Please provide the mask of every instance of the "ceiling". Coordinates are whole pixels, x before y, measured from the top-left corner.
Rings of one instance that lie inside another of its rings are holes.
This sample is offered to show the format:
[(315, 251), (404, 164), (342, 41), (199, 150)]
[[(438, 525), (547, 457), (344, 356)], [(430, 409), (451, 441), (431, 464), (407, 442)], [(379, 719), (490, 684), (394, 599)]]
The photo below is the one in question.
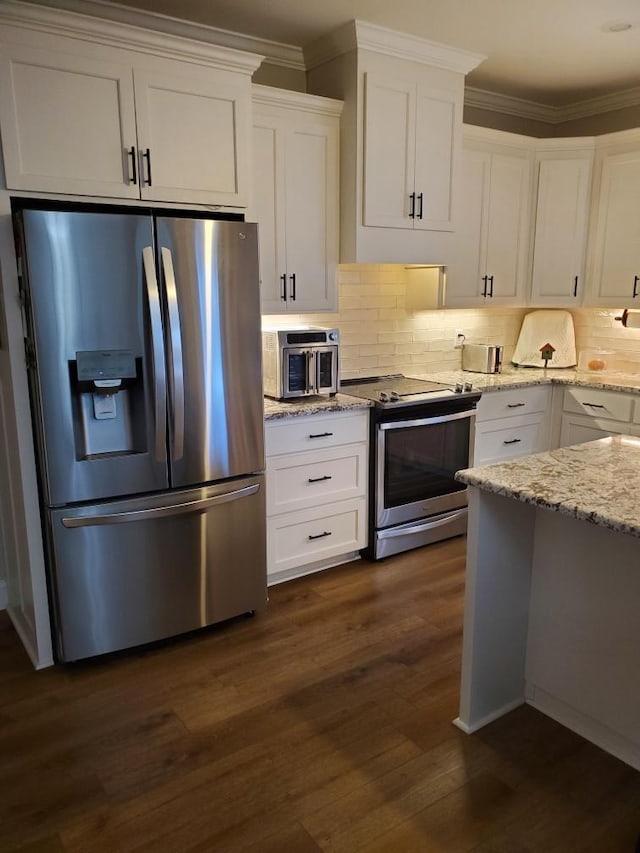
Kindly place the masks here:
[[(470, 86), (555, 107), (560, 107), (640, 86), (640, 0), (115, 0), (110, 4), (132, 7), (261, 38), (300, 48), (354, 18), (486, 55), (487, 59), (466, 78)], [(99, 5), (83, 0), (87, 10), (99, 14)], [(632, 25), (620, 32), (610, 32), (609, 25)], [(66, 6), (65, 0), (39, 0), (50, 5)]]

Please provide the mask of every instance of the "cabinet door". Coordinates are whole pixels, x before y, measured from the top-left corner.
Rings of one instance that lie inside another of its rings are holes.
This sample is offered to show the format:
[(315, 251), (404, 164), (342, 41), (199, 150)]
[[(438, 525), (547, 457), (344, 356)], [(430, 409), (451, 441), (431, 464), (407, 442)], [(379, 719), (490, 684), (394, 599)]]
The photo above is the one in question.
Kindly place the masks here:
[[(247, 205), (248, 137), (250, 130), (250, 83), (244, 79), (236, 84), (220, 79), (221, 73), (211, 69), (199, 76), (185, 69), (185, 74), (164, 74), (136, 69), (134, 77), (141, 176), (141, 198), (151, 200), (242, 206)], [(150, 163), (144, 156), (148, 149)]]
[(526, 223), (528, 211), (528, 191), (529, 161), (525, 158), (504, 154), (492, 153), (491, 158), (491, 169), (489, 193), (489, 206), (486, 225), (486, 241), (481, 266), (489, 277), (487, 292), (487, 304), (505, 304), (522, 302), (526, 256)]
[(596, 233), (596, 244), (594, 260), (594, 290), (589, 299), (590, 304), (618, 306), (640, 307), (640, 151), (606, 156), (603, 163)]
[(453, 93), (445, 91), (441, 92), (417, 87), (416, 114), (415, 187), (416, 194), (414, 228), (426, 230), (452, 230), (452, 176), (457, 102)]
[(481, 265), (481, 250), (488, 207), (488, 196), (490, 161), (490, 155), (476, 150), (463, 150), (458, 209), (458, 219), (459, 225), (454, 238), (454, 249), (446, 270), (445, 303), (446, 307), (459, 307), (484, 305), (486, 300), (483, 294), (483, 287)]
[(414, 192), (416, 89), (416, 84), (367, 73), (365, 81), (364, 174), (363, 222), (364, 226), (378, 226), (394, 228), (413, 228), (414, 219), (409, 214), (415, 211), (415, 198), (412, 206), (410, 195)]
[(33, 48), (2, 46), (0, 60), (0, 120), (6, 180), (8, 189), (132, 198), (139, 198), (139, 186), (134, 182), (133, 163), (128, 151), (135, 157), (136, 133), (132, 73), (131, 66)]
[(591, 164), (590, 156), (568, 159), (542, 159), (538, 165), (538, 183), (532, 279), (532, 304), (565, 306), (578, 303), (582, 291), (584, 274), (584, 263)]
[(289, 310), (297, 312), (336, 310), (336, 285), (338, 242), (336, 225), (338, 206), (337, 200), (338, 150), (337, 134), (333, 128), (321, 123), (311, 123), (290, 128), (286, 138), (286, 173), (285, 177), (287, 297)]
[(285, 230), (285, 189), (284, 172), (285, 166), (284, 143), (284, 131), (278, 126), (278, 121), (266, 116), (259, 115), (254, 118), (252, 186), (251, 204), (247, 219), (258, 222), (262, 313), (271, 314), (286, 311), (286, 283), (282, 277), (286, 275)]

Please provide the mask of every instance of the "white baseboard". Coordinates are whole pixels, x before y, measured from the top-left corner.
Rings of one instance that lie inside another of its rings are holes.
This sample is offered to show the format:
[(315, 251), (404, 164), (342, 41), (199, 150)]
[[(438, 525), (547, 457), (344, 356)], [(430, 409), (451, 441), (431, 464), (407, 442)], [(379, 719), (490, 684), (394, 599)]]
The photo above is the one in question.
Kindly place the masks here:
[(4, 580), (0, 580), (0, 610), (6, 610), (8, 602), (8, 597), (6, 583)]
[(351, 552), (338, 556), (332, 559), (320, 561), (296, 568), (286, 570), (269, 575), (267, 579), (268, 586), (272, 586), (330, 568), (361, 559), (359, 552)]
[(472, 734), (501, 717), (526, 703), (524, 697), (515, 700), (490, 713), (484, 717), (469, 723), (465, 722), (459, 717), (452, 721), (455, 726), (467, 734)]

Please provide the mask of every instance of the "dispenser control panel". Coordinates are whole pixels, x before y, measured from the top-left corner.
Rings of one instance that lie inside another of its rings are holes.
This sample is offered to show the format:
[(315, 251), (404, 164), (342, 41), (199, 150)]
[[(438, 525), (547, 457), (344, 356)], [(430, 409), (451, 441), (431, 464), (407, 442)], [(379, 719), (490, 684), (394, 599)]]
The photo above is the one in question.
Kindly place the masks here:
[(127, 350), (102, 350), (98, 351), (76, 351), (76, 359), (78, 380), (83, 381), (93, 382), (99, 387), (98, 383), (129, 378), (136, 378), (136, 362), (134, 353)]

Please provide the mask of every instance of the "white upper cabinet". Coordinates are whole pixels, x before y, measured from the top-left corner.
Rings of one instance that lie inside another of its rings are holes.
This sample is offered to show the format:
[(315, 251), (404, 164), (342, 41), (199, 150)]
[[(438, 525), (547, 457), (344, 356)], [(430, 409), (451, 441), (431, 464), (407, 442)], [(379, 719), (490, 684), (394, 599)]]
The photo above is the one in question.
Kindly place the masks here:
[(530, 303), (536, 305), (567, 306), (580, 304), (584, 283), (584, 272), (591, 176), (593, 157), (593, 144), (589, 143), (586, 148), (570, 149), (539, 150), (536, 155), (536, 169), (537, 189)]
[(462, 138), (462, 113), (464, 94), (464, 75), (477, 66), (484, 57), (407, 34), (392, 31), (359, 21), (352, 21), (305, 49), (309, 91), (343, 100), (341, 163), (341, 210), (340, 261), (347, 263), (446, 263), (458, 214), (454, 205)]
[(363, 225), (428, 230), (452, 230), (452, 173), (458, 104), (454, 94), (446, 90), (440, 91), (408, 81), (367, 72), (365, 80), (364, 183), (364, 202)]
[(592, 275), (592, 287), (588, 295), (587, 304), (614, 307), (640, 307), (640, 137), (632, 148), (625, 146), (627, 150), (603, 150), (600, 159), (601, 167), (593, 246)]
[(251, 202), (247, 217), (258, 222), (259, 228), (262, 303), (263, 313), (304, 313), (336, 310), (339, 213), (339, 126), (342, 102), (254, 85), (253, 176)]
[(137, 168), (136, 127), (131, 66), (122, 63), (102, 61), (48, 50), (1, 45), (0, 50), (0, 122), (6, 181), (8, 189), (139, 198), (138, 181), (134, 179)]
[[(7, 189), (213, 205), (246, 206), (248, 200), (251, 75), (261, 57), (211, 46), (196, 45), (194, 54), (189, 41), (110, 24), (103, 35), (95, 23), (79, 17), (77, 33), (69, 22), (76, 17), (65, 12), (64, 25), (78, 37), (48, 34), (31, 25), (25, 29), (0, 19), (0, 124)], [(41, 17), (43, 29), (55, 11), (40, 10), (28, 14)], [(119, 46), (130, 42), (131, 51)], [(188, 61), (176, 60), (182, 52)], [(118, 37), (114, 48), (114, 29)]]
[[(444, 304), (448, 307), (485, 306), (522, 303), (524, 299), (529, 229), (530, 152), (527, 146), (508, 146), (503, 143), (507, 135), (492, 131), (476, 130), (475, 134), (481, 133), (482, 140), (468, 139), (464, 145), (460, 199), (461, 216), (447, 267)], [(499, 140), (499, 144), (492, 144), (493, 139)]]

